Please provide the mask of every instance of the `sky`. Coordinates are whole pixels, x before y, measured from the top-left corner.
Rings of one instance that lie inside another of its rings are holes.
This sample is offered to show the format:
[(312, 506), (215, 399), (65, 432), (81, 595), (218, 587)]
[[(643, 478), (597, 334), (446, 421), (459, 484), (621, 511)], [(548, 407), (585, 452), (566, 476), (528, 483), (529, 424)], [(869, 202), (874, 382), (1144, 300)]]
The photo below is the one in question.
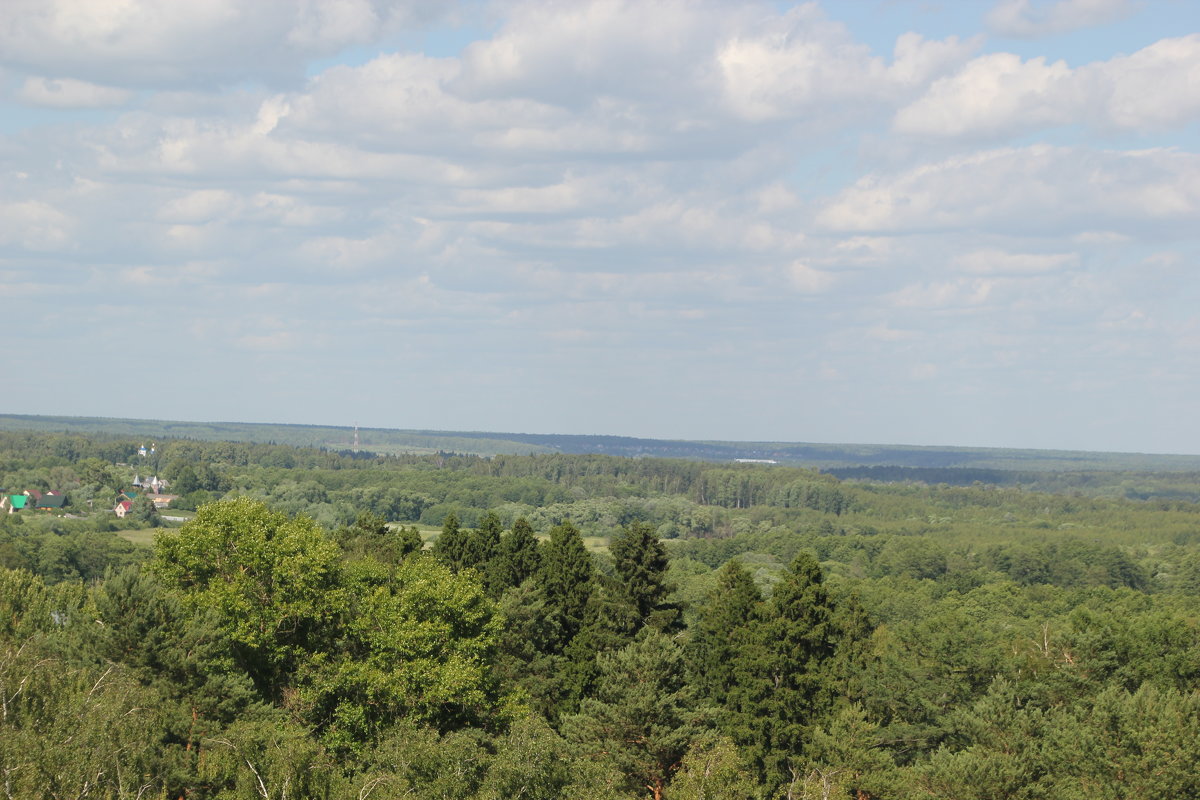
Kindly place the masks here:
[(1190, 0), (850, 0), (818, 2), (619, 0), (255, 0), (5, 0), (0, 20), (0, 338), (9, 361), (0, 379), (0, 412), (704, 439), (1020, 447), (1200, 454), (1200, 247), (1200, 4)]

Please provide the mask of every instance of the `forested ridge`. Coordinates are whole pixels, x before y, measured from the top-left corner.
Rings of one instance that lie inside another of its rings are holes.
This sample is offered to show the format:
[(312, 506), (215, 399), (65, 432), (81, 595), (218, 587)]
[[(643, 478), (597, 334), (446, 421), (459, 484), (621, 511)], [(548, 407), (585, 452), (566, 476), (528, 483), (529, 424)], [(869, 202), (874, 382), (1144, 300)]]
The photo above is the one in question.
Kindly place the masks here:
[[(1079, 473), (1050, 493), (1002, 481), (913, 481), (913, 473), (849, 480), (797, 467), (551, 453), (481, 457), (446, 454), (384, 456), (256, 443), (168, 439), (141, 457), (141, 441), (120, 436), (0, 432), (0, 494), (60, 491), (64, 509), (0, 514), (0, 789), (6, 797), (219, 798), (967, 798), (1200, 797), (1200, 512), (1188, 474)], [(121, 521), (109, 509), (134, 478), (154, 474), (170, 481), (170, 514), (146, 502)]]
[(133, 438), (145, 441), (189, 439), (210, 442), (236, 441), (318, 448), (365, 456), (449, 452), (486, 456), (539, 453), (598, 454), (636, 458), (653, 457), (715, 462), (757, 459), (792, 465), (863, 474), (877, 480), (909, 479), (938, 482), (1038, 483), (1052, 473), (1056, 476), (1055, 490), (1090, 481), (1079, 474), (1126, 472), (1144, 479), (1171, 473), (1200, 472), (1200, 455), (1190, 455), (968, 447), (780, 442), (666, 440), (608, 435), (537, 434), (502, 432), (414, 430), (301, 424), (193, 421), (0, 414), (0, 430)]

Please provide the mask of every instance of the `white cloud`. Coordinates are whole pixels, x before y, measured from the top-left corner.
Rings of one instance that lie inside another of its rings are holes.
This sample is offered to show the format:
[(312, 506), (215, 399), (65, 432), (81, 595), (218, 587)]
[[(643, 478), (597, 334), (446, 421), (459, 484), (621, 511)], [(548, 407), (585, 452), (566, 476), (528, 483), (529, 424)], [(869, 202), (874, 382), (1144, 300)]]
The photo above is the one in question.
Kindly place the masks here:
[[(76, 344), (79, 364), (103, 364), (120, 337), (171, 340), (174, 357), (147, 401), (181, 416), (271, 416), (286, 407), (298, 422), (347, 413), (338, 385), (373, 369), (385, 383), (370, 401), (383, 424), (448, 425), (445, 397), (459, 398), (460, 425), (510, 427), (510, 408), (528, 408), (528, 424), (627, 433), (630, 418), (655, 436), (690, 425), (692, 434), (745, 436), (728, 420), (755, 419), (762, 436), (905, 440), (913, 418), (946, 441), (979, 438), (979, 419), (1023, 422), (1010, 409), (1052, 404), (1079, 385), (1113, 385), (1146, 362), (1177, 383), (1125, 382), (1162, 395), (1194, 396), (1195, 373), (1170, 337), (1196, 336), (1195, 220), (1200, 217), (1200, 157), (1195, 152), (1197, 34), (1144, 46), (1122, 31), (1022, 44), (1021, 55), (979, 54), (977, 31), (945, 27), (962, 16), (872, 16), (816, 5), (720, 0), (485, 0), (429, 36), (392, 33), (418, 23), (417, 2), (170, 0), (9, 0), (0, 16), (0, 63), (10, 111), (0, 141), (0, 264), (6, 287), (42, 286), (50, 274), (59, 289), (4, 308), (18, 348), (48, 331)], [(13, 401), (27, 408), (72, 395), (69, 381), (46, 375)], [(1024, 136), (1051, 127), (1060, 146), (977, 146), (991, 137)], [(294, 403), (284, 393), (296, 374), (317, 369), (332, 378)], [(396, 418), (386, 399), (414, 379), (432, 387)], [(542, 400), (561, 386), (590, 387), (548, 422)], [(1038, 429), (1015, 423), (1026, 443), (1054, 443), (1062, 415)], [(495, 404), (453, 390), (484, 375)], [(765, 379), (778, 389), (748, 399), (736, 389)], [(823, 434), (794, 427), (796, 418), (829, 420)], [(1046, 364), (1046, 353), (1113, 354)], [(47, 112), (59, 108), (125, 108), (120, 114)], [(817, 375), (831, 380), (824, 397), (802, 390)], [(95, 372), (102, 397), (128, 391)], [(151, 300), (180, 314), (132, 313)], [(645, 387), (626, 401), (603, 387)], [(1123, 396), (1105, 409), (1152, 407)], [(1010, 7), (1035, 20), (1035, 3)], [(880, 380), (902, 388), (880, 396)]]
[(915, 331), (902, 329), (893, 328), (886, 324), (882, 323), (873, 326), (866, 331), (864, 335), (866, 339), (874, 341), (885, 342), (897, 342), (911, 340), (919, 336)]
[(801, 262), (795, 262), (787, 270), (788, 279), (793, 287), (802, 293), (815, 294), (827, 291), (834, 285), (835, 276), (831, 273), (815, 269)]
[(209, 189), (190, 192), (166, 202), (160, 209), (156, 217), (161, 221), (175, 223), (200, 223), (209, 221), (215, 218), (227, 216), (238, 203), (237, 197), (232, 192), (216, 189)]
[(46, 202), (38, 200), (27, 200), (13, 203), (0, 203), (0, 243), (18, 246), (31, 251), (51, 251), (70, 247), (73, 222), (69, 216)]
[(1112, 231), (1095, 231), (1090, 230), (1083, 231), (1071, 237), (1071, 241), (1084, 245), (1099, 245), (1110, 246), (1123, 244), (1130, 241), (1130, 236)]
[(0, 23), (0, 61), (47, 76), (138, 86), (201, 86), (249, 80), (293, 81), (301, 77), (306, 59), (333, 54), (346, 46), (368, 43), (430, 15), (424, 4), (410, 0), (341, 0), (326, 2), (287, 0), (187, 0), (6, 0)]
[(270, 352), (288, 351), (296, 349), (302, 340), (296, 331), (274, 331), (269, 333), (249, 334), (235, 338), (234, 342), (238, 347), (253, 351)]
[(1083, 79), (1100, 85), (1109, 93), (1103, 107), (1109, 124), (1121, 129), (1138, 130), (1157, 130), (1174, 128), (1200, 116), (1200, 32), (1186, 36), (1161, 40), (1130, 55), (1099, 63), (1082, 69)]
[(645, 3), (622, 0), (581, 0), (577, 2), (529, 2), (510, 5), (504, 27), (490, 39), (471, 44), (463, 54), (463, 72), (455, 81), (453, 89), (467, 97), (524, 98), (575, 109), (588, 106), (598, 98), (617, 97), (664, 102), (672, 106), (695, 98), (695, 90), (712, 61), (712, 46), (724, 30), (739, 29), (756, 16), (759, 7), (702, 0), (692, 3), (679, 0)]
[(911, 369), (909, 373), (911, 378), (917, 380), (930, 380), (938, 377), (941, 370), (936, 364), (925, 362), (915, 364)]
[(1080, 104), (1072, 100), (1070, 88), (1065, 86), (1072, 73), (1063, 60), (1048, 65), (1043, 57), (1024, 62), (1014, 54), (994, 53), (972, 60), (953, 76), (936, 81), (921, 98), (896, 112), (893, 127), (898, 133), (949, 136), (972, 134), (996, 135), (1017, 130), (1070, 123), (1077, 114)]
[(120, 106), (126, 103), (132, 96), (132, 92), (124, 89), (102, 86), (84, 81), (67, 78), (57, 79), (31, 77), (26, 79), (17, 93), (17, 97), (26, 104), (56, 108), (99, 108)]
[(1053, 0), (1038, 7), (1030, 0), (999, 0), (987, 15), (987, 24), (992, 31), (1001, 35), (1025, 38), (1033, 38), (1070, 32), (1078, 29), (1111, 23), (1134, 12), (1134, 4), (1129, 0)]
[(237, 221), (289, 227), (308, 227), (335, 222), (343, 217), (343, 212), (336, 208), (314, 205), (284, 194), (260, 191), (248, 196), (224, 189), (203, 189), (178, 194), (162, 201), (155, 215), (158, 221), (171, 224), (193, 225), (216, 221)]
[(802, 114), (816, 103), (833, 99), (869, 96), (877, 92), (885, 69), (881, 60), (872, 56), (869, 48), (854, 41), (841, 25), (827, 21), (813, 3), (792, 8), (782, 17), (771, 20), (766, 29), (732, 37), (718, 52), (717, 59), (725, 101), (739, 116), (752, 121), (763, 121)]
[(1028, 147), (991, 150), (950, 158), (897, 173), (868, 175), (838, 195), (818, 213), (817, 222), (826, 228), (842, 231), (931, 231), (969, 226), (992, 230), (1012, 230), (1023, 227), (1031, 231), (1082, 232), (1100, 225), (1127, 236), (1146, 229), (1147, 222), (1181, 231), (1192, 227), (1194, 216), (1200, 212), (1200, 155), (1159, 149), (1136, 152), (1100, 151), (1038, 145)]
[(962, 40), (953, 36), (943, 41), (930, 41), (911, 31), (897, 38), (891, 65), (887, 65), (866, 46), (856, 42), (842, 25), (827, 20), (814, 3), (796, 7), (754, 30), (733, 37), (718, 50), (717, 62), (727, 105), (742, 118), (757, 122), (810, 115), (815, 107), (866, 101), (882, 105), (891, 104), (896, 96), (961, 63), (981, 44), (979, 39)]
[(513, 4), (501, 30), (491, 39), (474, 43), (463, 54), (461, 71), (445, 82), (446, 91), (465, 99), (498, 101), (520, 99), (575, 111), (604, 111), (611, 120), (623, 119), (627, 127), (685, 135), (711, 131), (731, 115), (746, 123), (795, 118), (818, 123), (835, 107), (867, 102), (854, 113), (892, 104), (897, 98), (965, 60), (982, 43), (980, 38), (931, 40), (911, 31), (898, 36), (890, 64), (854, 38), (845, 26), (828, 18), (816, 2), (802, 3), (779, 15), (768, 4), (669, 0), (657, 3), (638, 3), (627, 0), (582, 0), (573, 3), (531, 2)]
[(983, 44), (983, 36), (978, 36), (962, 39), (956, 36), (950, 36), (943, 40), (930, 40), (914, 32), (907, 32), (898, 37), (894, 48), (893, 61), (888, 70), (888, 78), (898, 85), (905, 87), (917, 87), (962, 64)]
[(1025, 275), (1057, 272), (1065, 269), (1077, 267), (1079, 263), (1079, 256), (1075, 253), (1014, 253), (997, 250), (977, 250), (961, 255), (955, 259), (955, 265), (967, 272), (982, 275)]
[(983, 305), (988, 301), (997, 286), (996, 280), (982, 278), (971, 278), (910, 285), (893, 294), (891, 298), (893, 306), (899, 308), (944, 309), (950, 310)]
[(206, 284), (228, 272), (228, 268), (215, 262), (186, 262), (182, 264), (158, 265), (142, 265), (121, 268), (117, 274), (118, 279), (129, 285), (157, 289), (180, 286), (185, 284), (193, 286)]
[(1200, 33), (1182, 37), (1162, 40), (1129, 55), (1072, 69), (1063, 61), (1048, 62), (1043, 56), (1024, 61), (1012, 53), (993, 53), (972, 60), (953, 75), (934, 81), (922, 96), (896, 113), (892, 126), (898, 133), (943, 137), (995, 137), (1048, 127), (1083, 125), (1104, 129), (1164, 131), (1200, 118), (1200, 41)]

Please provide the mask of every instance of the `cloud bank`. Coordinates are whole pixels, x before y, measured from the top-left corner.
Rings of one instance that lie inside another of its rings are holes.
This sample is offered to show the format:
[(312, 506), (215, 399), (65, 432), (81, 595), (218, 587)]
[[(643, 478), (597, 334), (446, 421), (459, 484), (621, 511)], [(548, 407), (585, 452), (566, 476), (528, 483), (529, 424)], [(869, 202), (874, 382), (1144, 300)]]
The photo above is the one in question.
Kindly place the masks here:
[[(557, 2), (530, 0), (436, 5), (378, 0), (233, 2), (14, 0), (0, 25), (0, 276), (5, 280), (0, 328), (13, 351), (69, 353), (72, 369), (12, 386), (9, 411), (719, 438), (979, 444), (1200, 452), (1200, 438), (1178, 433), (1197, 380), (1198, 285), (1192, 270), (1200, 199), (1200, 25), (1173, 15), (1169, 31), (1155, 26), (1157, 3), (1008, 1), (950, 32), (918, 13), (882, 37), (836, 4)], [(139, 380), (111, 368), (132, 343), (156, 366)]]

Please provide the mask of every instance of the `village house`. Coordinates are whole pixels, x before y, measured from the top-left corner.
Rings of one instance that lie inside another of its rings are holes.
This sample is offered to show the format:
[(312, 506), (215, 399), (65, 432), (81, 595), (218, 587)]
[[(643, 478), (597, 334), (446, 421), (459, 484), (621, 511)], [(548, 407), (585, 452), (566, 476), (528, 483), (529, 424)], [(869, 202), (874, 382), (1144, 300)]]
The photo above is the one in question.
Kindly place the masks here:
[(0, 495), (0, 512), (10, 514), (26, 509), (47, 510), (61, 510), (65, 505), (65, 496), (59, 492), (51, 491), (44, 493), (37, 490), (27, 490), (19, 494), (10, 494)]
[(48, 492), (34, 503), (34, 508), (38, 510), (60, 510), (64, 508), (66, 499), (64, 495), (56, 492)]
[(4, 495), (0, 500), (0, 511), (11, 514), (26, 508), (29, 497), (23, 494), (19, 495)]
[(149, 497), (157, 509), (163, 509), (169, 507), (170, 503), (178, 497), (178, 495), (162, 494), (149, 495)]

